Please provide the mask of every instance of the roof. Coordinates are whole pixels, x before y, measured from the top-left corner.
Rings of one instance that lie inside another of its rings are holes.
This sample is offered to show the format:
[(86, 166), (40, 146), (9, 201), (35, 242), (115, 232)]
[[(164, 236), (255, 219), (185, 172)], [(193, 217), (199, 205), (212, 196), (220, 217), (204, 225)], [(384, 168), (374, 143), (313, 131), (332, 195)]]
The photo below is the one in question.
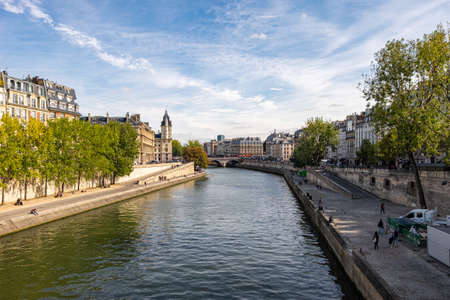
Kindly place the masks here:
[(164, 115), (163, 118), (162, 123), (161, 121), (161, 126), (164, 126), (165, 124), (166, 119), (168, 121), (168, 125), (171, 126), (172, 126), (172, 124), (169, 116), (167, 112), (167, 110), (166, 110)]

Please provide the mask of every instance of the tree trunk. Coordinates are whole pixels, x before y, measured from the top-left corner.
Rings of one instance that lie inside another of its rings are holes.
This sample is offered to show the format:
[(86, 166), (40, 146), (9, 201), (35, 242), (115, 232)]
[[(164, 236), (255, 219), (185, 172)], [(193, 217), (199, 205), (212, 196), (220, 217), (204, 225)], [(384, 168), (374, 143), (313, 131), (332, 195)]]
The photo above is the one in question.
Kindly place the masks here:
[(27, 200), (27, 191), (28, 181), (26, 178), (24, 181), (24, 200)]
[(418, 168), (415, 160), (414, 156), (415, 155), (411, 152), (408, 153), (409, 158), (413, 165), (413, 169), (415, 177), (418, 190), (419, 202), (420, 207), (425, 209), (428, 207), (427, 206), (422, 185)]
[(77, 181), (78, 179), (77, 184), (77, 190), (79, 191), (80, 190), (80, 186), (81, 172), (79, 172), (78, 175)]
[(45, 180), (45, 197), (47, 197), (47, 191), (48, 183), (48, 179), (46, 175)]
[(2, 187), (2, 206), (4, 203), (5, 189), (6, 188)]
[(61, 193), (64, 193), (64, 188), (65, 184), (63, 182), (62, 184)]

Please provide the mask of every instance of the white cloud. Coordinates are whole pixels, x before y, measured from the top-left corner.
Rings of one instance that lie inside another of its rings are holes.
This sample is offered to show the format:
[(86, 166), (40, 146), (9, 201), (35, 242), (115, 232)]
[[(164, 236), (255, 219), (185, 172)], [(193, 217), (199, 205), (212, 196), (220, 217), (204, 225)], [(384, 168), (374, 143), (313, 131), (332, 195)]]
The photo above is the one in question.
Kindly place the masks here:
[(252, 39), (256, 39), (265, 40), (267, 39), (267, 35), (263, 33), (258, 33), (260, 34), (253, 34), (250, 36)]
[(284, 89), (282, 88), (277, 88), (273, 87), (269, 89), (272, 91), (281, 91)]

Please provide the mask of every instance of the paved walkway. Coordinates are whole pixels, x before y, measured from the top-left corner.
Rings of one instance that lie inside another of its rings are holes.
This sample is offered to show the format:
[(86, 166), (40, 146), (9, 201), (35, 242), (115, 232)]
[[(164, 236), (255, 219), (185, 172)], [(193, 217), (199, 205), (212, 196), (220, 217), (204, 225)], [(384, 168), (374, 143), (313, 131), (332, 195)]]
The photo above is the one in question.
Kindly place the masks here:
[(385, 201), (385, 215), (380, 216), (380, 208), (381, 200), (372, 194), (362, 194), (360, 199), (349, 199), (333, 191), (325, 189), (319, 189), (313, 184), (302, 184), (301, 189), (311, 194), (315, 205), (318, 206), (318, 202), (321, 198), (324, 206), (324, 214), (328, 217), (333, 215), (334, 227), (351, 247), (353, 251), (360, 251), (376, 272), (389, 284), (391, 288), (401, 299), (450, 299), (450, 268), (434, 260), (428, 256), (425, 249), (415, 248), (406, 241), (400, 241), (398, 248), (390, 248), (388, 242), (388, 235), (381, 235), (378, 250), (373, 249), (372, 237), (377, 228), (378, 221), (381, 217), (385, 225), (387, 224), (387, 216), (396, 217), (404, 214), (410, 210), (406, 207)]

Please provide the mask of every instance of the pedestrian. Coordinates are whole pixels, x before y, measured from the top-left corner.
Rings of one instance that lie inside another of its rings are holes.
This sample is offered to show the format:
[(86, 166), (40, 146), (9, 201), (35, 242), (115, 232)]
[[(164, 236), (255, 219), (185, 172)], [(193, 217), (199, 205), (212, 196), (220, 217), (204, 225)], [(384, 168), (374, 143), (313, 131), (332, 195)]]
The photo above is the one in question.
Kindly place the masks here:
[(319, 201), (318, 207), (318, 211), (323, 211), (323, 204), (321, 198)]
[(394, 239), (393, 234), (391, 231), (389, 234), (388, 242), (391, 248), (393, 247), (393, 241)]
[(377, 231), (375, 231), (372, 239), (374, 244), (374, 250), (378, 250), (378, 248), (379, 236)]
[(397, 228), (395, 228), (393, 236), (393, 247), (398, 247), (398, 245), (399, 233)]
[(377, 224), (379, 234), (382, 235), (384, 231), (384, 224), (381, 218), (380, 219), (378, 225)]
[(385, 202), (381, 203), (380, 210), (380, 215), (385, 214), (385, 207), (384, 203)]

